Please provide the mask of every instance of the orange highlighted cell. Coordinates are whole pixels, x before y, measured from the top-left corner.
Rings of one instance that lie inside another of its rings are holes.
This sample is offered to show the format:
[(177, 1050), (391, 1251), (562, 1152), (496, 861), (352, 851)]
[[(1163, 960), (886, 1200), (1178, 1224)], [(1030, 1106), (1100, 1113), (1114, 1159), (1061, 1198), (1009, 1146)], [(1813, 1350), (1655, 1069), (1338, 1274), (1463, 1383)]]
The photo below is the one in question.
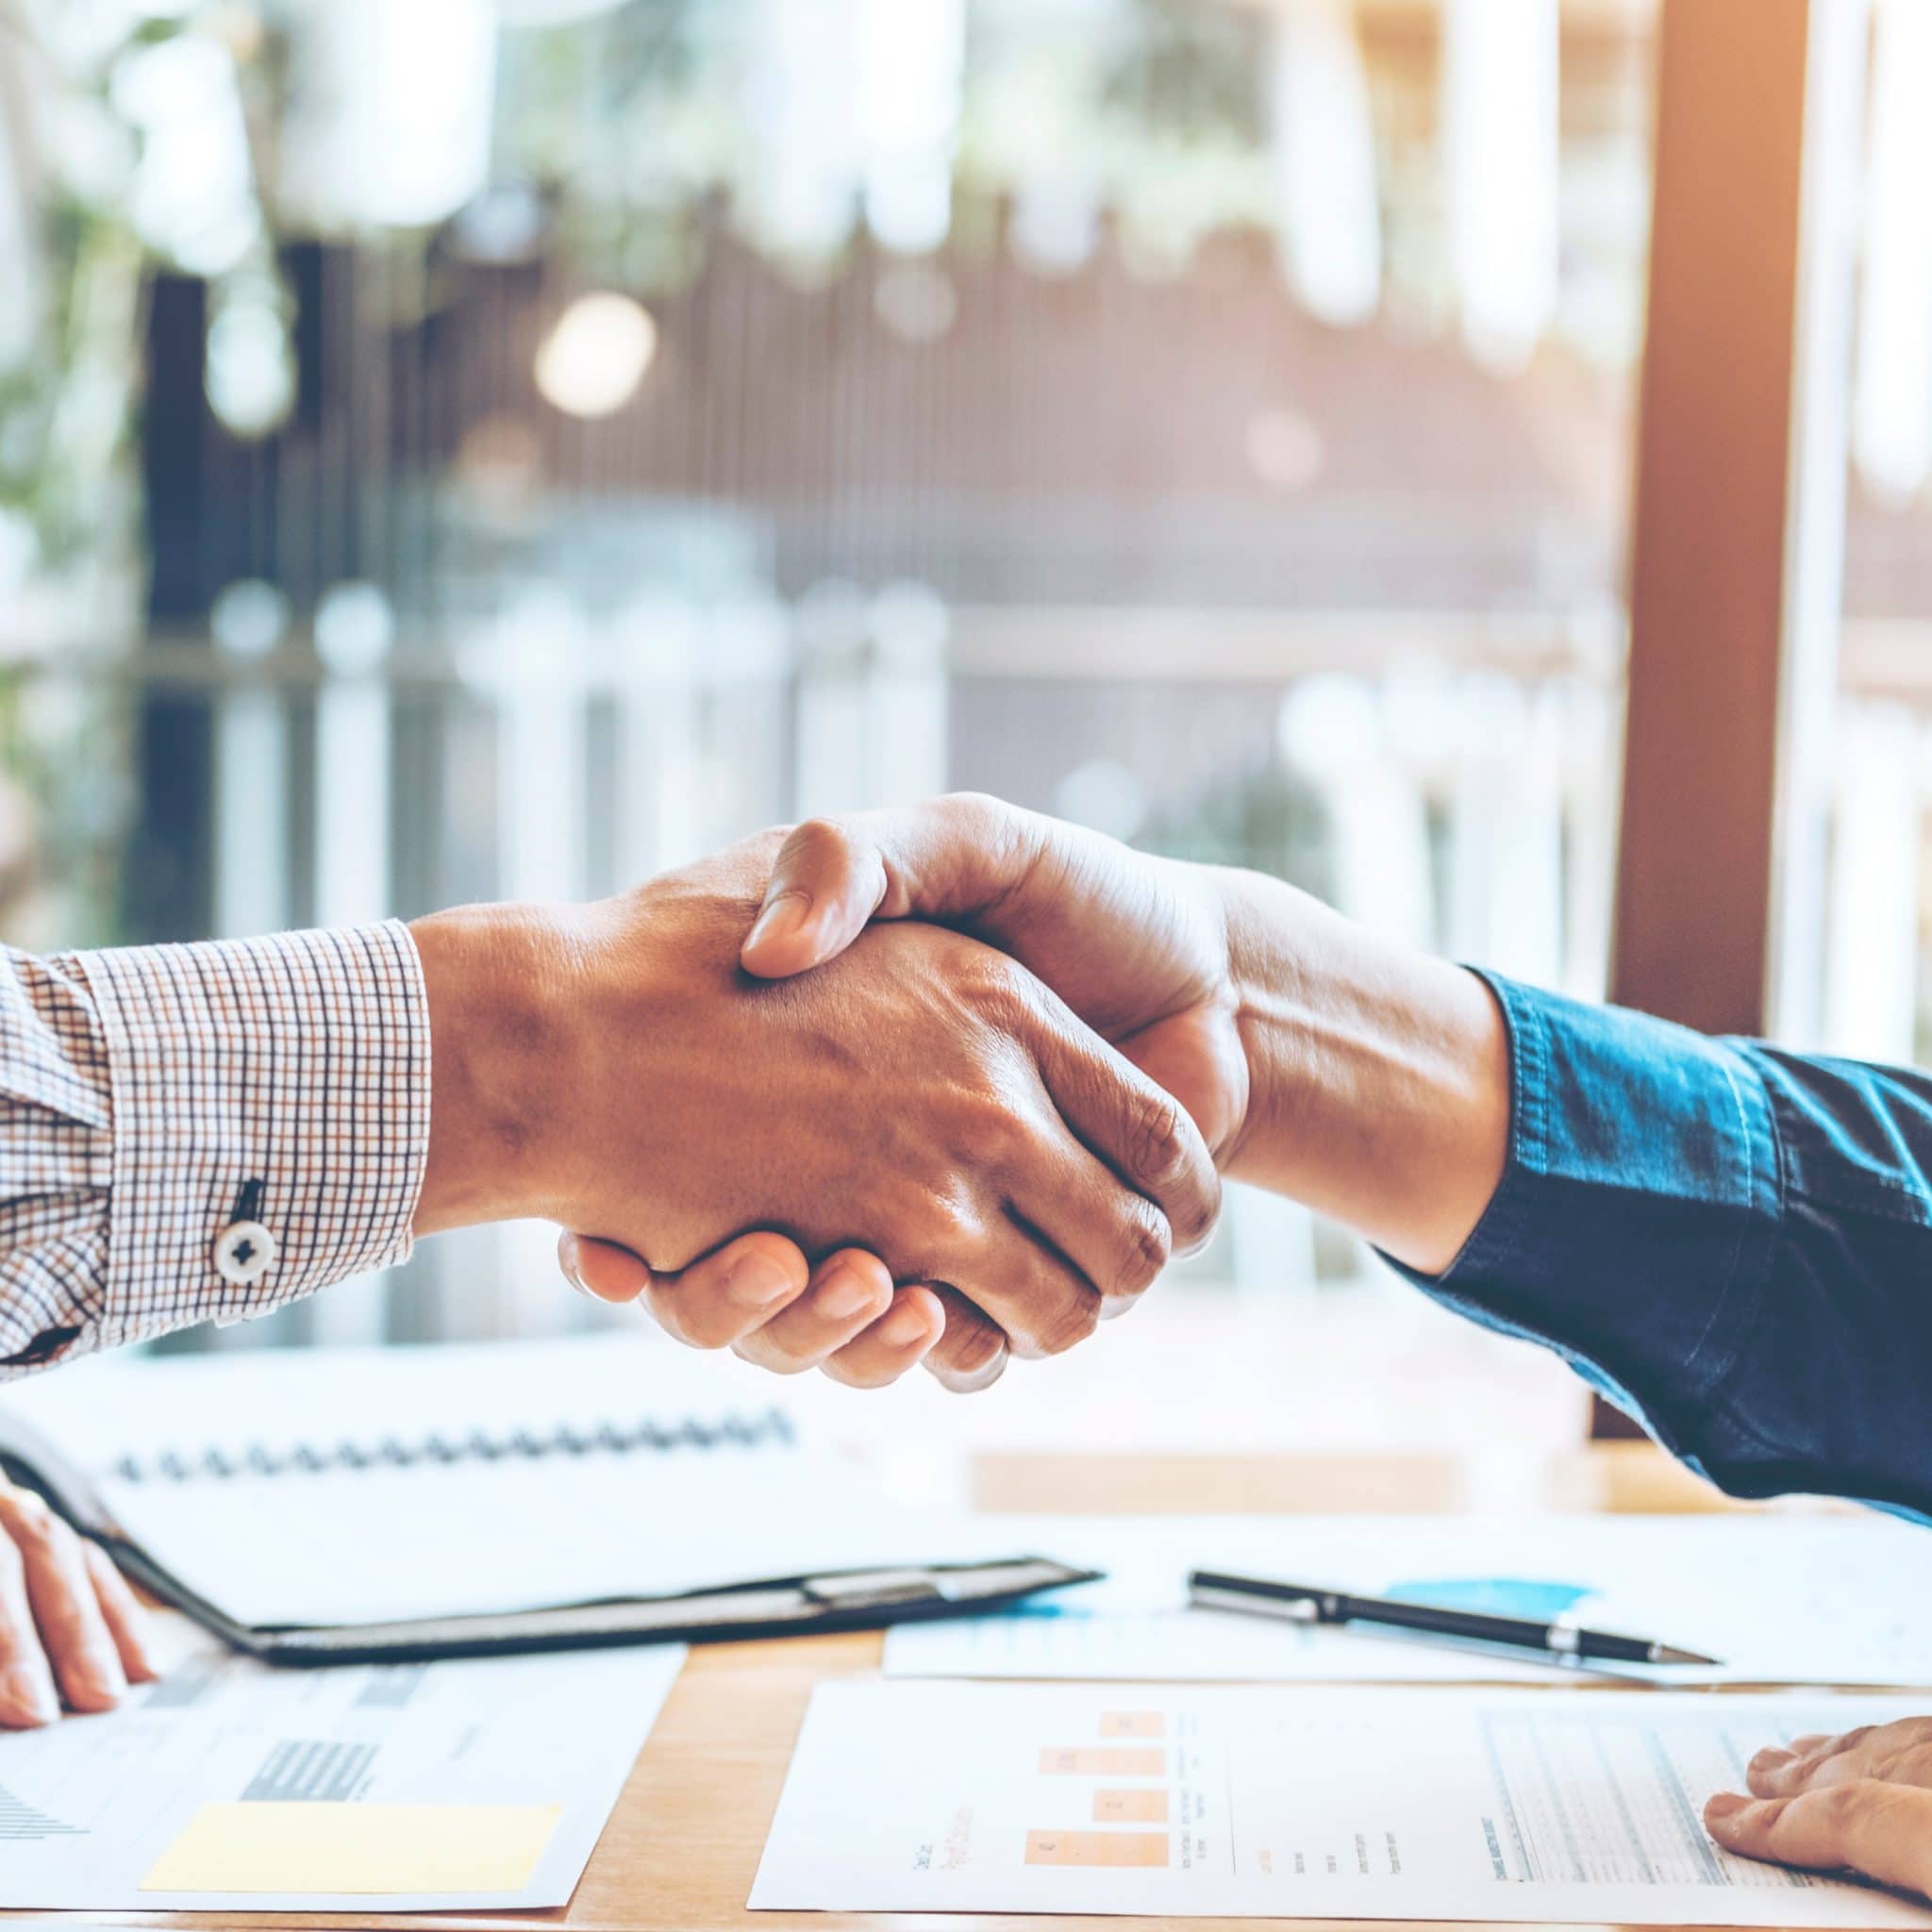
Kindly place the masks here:
[(1051, 1747), (1041, 1750), (1038, 1768), (1042, 1774), (1145, 1776), (1163, 1776), (1167, 1766), (1164, 1749), (1141, 1746), (1104, 1746)]
[(1158, 1739), (1166, 1737), (1164, 1713), (1157, 1711), (1104, 1711), (1100, 1721), (1100, 1736), (1110, 1739)]
[(1068, 1832), (1029, 1831), (1024, 1860), (1028, 1865), (1097, 1868), (1165, 1868), (1169, 1861), (1169, 1842), (1165, 1833), (1078, 1831)]
[(1095, 1824), (1165, 1824), (1169, 1822), (1168, 1791), (1161, 1788), (1100, 1790), (1094, 1792), (1092, 1817)]

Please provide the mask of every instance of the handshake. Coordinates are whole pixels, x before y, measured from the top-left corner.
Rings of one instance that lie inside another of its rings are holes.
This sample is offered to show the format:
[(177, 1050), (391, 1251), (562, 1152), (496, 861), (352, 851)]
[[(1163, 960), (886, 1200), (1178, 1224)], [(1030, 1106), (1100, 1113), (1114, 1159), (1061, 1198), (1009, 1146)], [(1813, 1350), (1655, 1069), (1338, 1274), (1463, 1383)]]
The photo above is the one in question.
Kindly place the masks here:
[(671, 1334), (786, 1373), (814, 1366), (858, 1387), (886, 1384), (921, 1360), (949, 1388), (985, 1387), (1012, 1357), (1059, 1353), (1131, 1306), (1174, 1254), (1198, 1249), (1214, 1229), (1222, 1172), (1295, 1194), (1425, 1269), (1447, 1265), (1501, 1174), (1508, 1111), (1506, 1046), (1494, 1002), (1471, 974), (1375, 942), (1298, 891), (1257, 875), (1165, 860), (989, 798), (963, 795), (766, 834), (617, 899), (583, 908), (475, 907), (417, 922), (434, 1050), (431, 1141), (416, 1231), (518, 1215), (558, 1221), (565, 1273), (600, 1300), (642, 1300)]

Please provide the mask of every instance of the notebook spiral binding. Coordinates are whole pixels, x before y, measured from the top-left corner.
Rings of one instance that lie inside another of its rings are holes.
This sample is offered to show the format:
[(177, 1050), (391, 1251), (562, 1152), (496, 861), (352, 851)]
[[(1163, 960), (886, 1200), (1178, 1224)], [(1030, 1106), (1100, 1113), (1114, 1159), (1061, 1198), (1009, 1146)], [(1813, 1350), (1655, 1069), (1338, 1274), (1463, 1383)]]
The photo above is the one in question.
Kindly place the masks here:
[(588, 1432), (562, 1425), (547, 1435), (522, 1430), (502, 1438), (476, 1431), (457, 1441), (434, 1433), (412, 1442), (391, 1435), (374, 1444), (344, 1441), (327, 1449), (306, 1443), (280, 1454), (258, 1442), (250, 1444), (239, 1459), (212, 1446), (192, 1457), (170, 1449), (151, 1458), (125, 1456), (112, 1467), (114, 1475), (132, 1483), (323, 1472), (522, 1457), (648, 1453), (792, 1446), (796, 1438), (788, 1417), (775, 1408), (758, 1416), (708, 1424), (690, 1419), (669, 1426), (649, 1417), (628, 1426), (608, 1422)]

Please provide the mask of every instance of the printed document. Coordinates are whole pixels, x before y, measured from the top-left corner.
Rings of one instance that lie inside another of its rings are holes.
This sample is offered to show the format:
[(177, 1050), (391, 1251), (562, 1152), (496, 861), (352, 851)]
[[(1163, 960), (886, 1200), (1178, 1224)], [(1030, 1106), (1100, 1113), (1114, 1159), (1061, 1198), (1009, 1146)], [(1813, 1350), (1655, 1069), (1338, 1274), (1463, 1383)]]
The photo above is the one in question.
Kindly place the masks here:
[[(1932, 1688), (1932, 1622), (1919, 1610), (1932, 1596), (1932, 1539), (1920, 1527), (1875, 1515), (1751, 1515), (1729, 1517), (1556, 1517), (1487, 1524), (1480, 1519), (1312, 1518), (1163, 1520), (1014, 1520), (1031, 1541), (1109, 1574), (1105, 1582), (1045, 1596), (1011, 1613), (895, 1629), (887, 1639), (888, 1674), (919, 1676), (1176, 1681), (1540, 1682), (1597, 1675), (1674, 1684), (1734, 1683)], [(1188, 1607), (1185, 1578), (1196, 1567), (1545, 1621), (1557, 1619), (1658, 1640), (1723, 1659), (1722, 1668), (1578, 1667), (1493, 1646), (1458, 1646), (1360, 1624), (1324, 1628)]]
[(1743, 1764), (1758, 1747), (1803, 1733), (1888, 1721), (1922, 1708), (1924, 1700), (1613, 1690), (974, 1684), (898, 1681), (830, 1681), (814, 1693), (750, 1900), (753, 1908), (1479, 1921), (1736, 1926), (1932, 1927), (1932, 1910), (1874, 1889), (1736, 1858), (1715, 1848), (1701, 1826), (1701, 1807), (1715, 1790), (1740, 1788)]
[[(121, 1710), (0, 1737), (0, 1907), (49, 1908), (357, 1911), (559, 1907), (567, 1902), (683, 1659), (678, 1646), (475, 1660), (278, 1672), (195, 1641), (156, 1685), (136, 1688)], [(330, 1872), (334, 1890), (301, 1874)], [(292, 1888), (277, 1887), (275, 1874), (296, 1874)], [(178, 1644), (180, 1619), (164, 1624)]]

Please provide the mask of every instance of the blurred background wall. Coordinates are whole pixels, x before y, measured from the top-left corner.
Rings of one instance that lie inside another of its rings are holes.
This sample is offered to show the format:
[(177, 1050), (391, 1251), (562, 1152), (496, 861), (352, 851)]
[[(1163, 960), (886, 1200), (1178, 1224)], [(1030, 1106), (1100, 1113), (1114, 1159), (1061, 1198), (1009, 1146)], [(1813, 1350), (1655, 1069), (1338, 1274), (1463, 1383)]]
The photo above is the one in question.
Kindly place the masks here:
[[(775, 820), (979, 787), (1166, 851), (1262, 866), (1419, 942), (1591, 997), (1606, 983), (1623, 682), (1624, 544), (1650, 198), (1653, 0), (10, 0), (0, 19), (0, 932), (22, 945), (172, 940), (412, 913), (470, 897), (601, 894)], [(1924, 715), (1932, 604), (1932, 226), (1924, 216), (1932, 9), (1894, 0), (1874, 13), (1844, 649), (1814, 1044), (1908, 1058), (1932, 1015), (1923, 872), (1932, 760)], [(548, 1231), (516, 1226), (434, 1242), (409, 1266), (220, 1341), (408, 1338), (541, 1328), (591, 1318), (556, 1291)], [(1356, 1292), (1365, 1257), (1285, 1205), (1243, 1196), (1191, 1279), (1256, 1292)]]

